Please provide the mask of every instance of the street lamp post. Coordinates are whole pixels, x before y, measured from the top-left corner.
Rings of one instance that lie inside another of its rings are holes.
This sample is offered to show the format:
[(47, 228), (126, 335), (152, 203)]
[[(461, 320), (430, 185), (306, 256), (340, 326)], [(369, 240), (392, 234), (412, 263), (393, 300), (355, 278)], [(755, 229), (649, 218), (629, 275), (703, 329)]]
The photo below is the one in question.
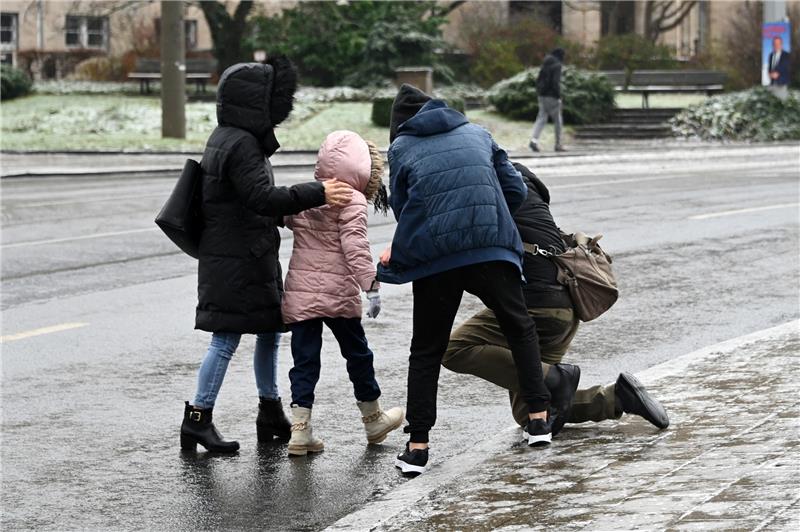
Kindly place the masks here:
[(160, 37), (161, 59), (161, 73), (162, 137), (185, 138), (185, 102), (186, 98), (185, 85), (186, 66), (185, 61), (185, 45), (183, 13), (184, 9), (184, 2), (161, 0), (161, 28)]

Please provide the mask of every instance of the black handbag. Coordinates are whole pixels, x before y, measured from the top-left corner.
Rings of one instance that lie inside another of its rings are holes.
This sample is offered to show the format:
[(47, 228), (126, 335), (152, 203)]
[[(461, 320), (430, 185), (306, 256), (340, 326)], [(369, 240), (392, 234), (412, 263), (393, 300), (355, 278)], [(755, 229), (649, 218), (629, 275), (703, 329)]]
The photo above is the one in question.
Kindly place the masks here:
[(180, 176), (173, 190), (162, 208), (156, 217), (155, 222), (167, 236), (171, 240), (184, 252), (194, 258), (198, 258), (199, 246), (203, 223), (201, 211), (202, 189), (202, 172), (200, 164), (192, 159), (188, 159)]

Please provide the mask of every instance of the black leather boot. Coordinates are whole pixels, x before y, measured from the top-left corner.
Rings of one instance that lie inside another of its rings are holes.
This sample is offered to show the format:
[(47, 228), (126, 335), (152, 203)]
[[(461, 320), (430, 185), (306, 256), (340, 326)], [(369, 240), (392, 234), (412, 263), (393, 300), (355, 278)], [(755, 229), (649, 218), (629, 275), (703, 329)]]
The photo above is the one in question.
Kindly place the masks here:
[(550, 369), (545, 377), (545, 384), (551, 394), (551, 405), (550, 412), (552, 423), (551, 431), (553, 436), (557, 435), (561, 430), (568, 419), (573, 400), (578, 387), (580, 376), (580, 369), (578, 366), (569, 364), (554, 364)]
[(280, 399), (273, 400), (262, 397), (259, 397), (259, 410), (256, 422), (258, 443), (266, 443), (272, 441), (273, 437), (282, 440), (289, 440), (291, 436), (291, 425), (284, 412)]
[(236, 441), (226, 441), (213, 424), (212, 419), (212, 409), (201, 409), (193, 407), (186, 401), (183, 422), (181, 428), (180, 440), (182, 450), (196, 451), (196, 445), (200, 444), (207, 450), (211, 452), (230, 453), (238, 451), (240, 444)]
[(620, 409), (625, 413), (639, 415), (660, 429), (666, 429), (669, 425), (669, 418), (666, 410), (662, 404), (648, 393), (642, 383), (630, 373), (621, 373), (616, 381), (615, 392), (616, 405), (618, 410)]

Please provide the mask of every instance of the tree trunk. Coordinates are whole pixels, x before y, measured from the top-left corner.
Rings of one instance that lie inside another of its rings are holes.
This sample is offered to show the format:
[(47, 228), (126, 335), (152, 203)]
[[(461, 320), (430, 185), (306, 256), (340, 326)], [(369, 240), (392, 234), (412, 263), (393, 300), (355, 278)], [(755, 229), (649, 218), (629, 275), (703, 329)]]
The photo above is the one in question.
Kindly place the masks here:
[(253, 6), (252, 0), (242, 0), (237, 6), (232, 17), (228, 12), (224, 4), (214, 0), (206, 0), (199, 3), (209, 27), (213, 43), (213, 52), (218, 64), (218, 73), (220, 74), (228, 67), (239, 62), (250, 60), (246, 55), (243, 44), (247, 27), (247, 17)]

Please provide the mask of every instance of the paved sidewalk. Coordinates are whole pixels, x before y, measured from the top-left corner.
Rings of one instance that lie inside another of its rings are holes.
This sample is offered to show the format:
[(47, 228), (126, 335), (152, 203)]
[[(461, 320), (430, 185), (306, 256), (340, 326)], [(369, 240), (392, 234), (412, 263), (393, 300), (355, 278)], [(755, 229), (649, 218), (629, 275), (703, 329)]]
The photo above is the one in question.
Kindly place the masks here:
[[(405, 501), (401, 506), (378, 502), (336, 524), (340, 528), (391, 530), (708, 530), (800, 530), (800, 393), (800, 322), (796, 321), (692, 353), (640, 375), (651, 391), (666, 404), (671, 416), (671, 428), (661, 432), (635, 416), (624, 416), (621, 421), (567, 426), (548, 449), (534, 449), (517, 443), (518, 430), (510, 430), (499, 438), (501, 444), (486, 462), (465, 465), (465, 470), (434, 486), (424, 476), (403, 485), (393, 499)], [(427, 494), (422, 500), (414, 499), (415, 490)], [(458, 469), (455, 464), (445, 464), (438, 469)], [(429, 473), (436, 478), (436, 467)]]
[[(25, 177), (87, 175), (174, 173), (181, 170), (187, 158), (192, 158), (199, 161), (203, 153), (123, 153), (83, 152), (33, 153), (5, 152), (0, 155), (0, 177)], [(316, 152), (300, 151), (298, 152), (279, 152), (270, 158), (272, 165), (277, 168), (302, 168), (315, 165), (316, 159)]]
[[(759, 153), (768, 152), (774, 157), (798, 157), (798, 143), (729, 144), (676, 141), (666, 142), (662, 140), (658, 142), (614, 143), (615, 150), (589, 146), (576, 146), (574, 150), (564, 153), (543, 153), (533, 154), (528, 151), (509, 153), (510, 157), (515, 160), (525, 161), (539, 169), (555, 170), (567, 167), (585, 167), (588, 173), (600, 164), (627, 162), (640, 164), (644, 173), (666, 159), (680, 159), (691, 165), (692, 160), (707, 161), (709, 157), (757, 157)], [(38, 177), (65, 176), (166, 174), (171, 176), (180, 171), (187, 158), (201, 159), (202, 153), (144, 152), (35, 152), (1, 151), (0, 156), (0, 177)], [(280, 150), (269, 159), (276, 170), (302, 171), (314, 167), (316, 160), (316, 151), (302, 151)]]

